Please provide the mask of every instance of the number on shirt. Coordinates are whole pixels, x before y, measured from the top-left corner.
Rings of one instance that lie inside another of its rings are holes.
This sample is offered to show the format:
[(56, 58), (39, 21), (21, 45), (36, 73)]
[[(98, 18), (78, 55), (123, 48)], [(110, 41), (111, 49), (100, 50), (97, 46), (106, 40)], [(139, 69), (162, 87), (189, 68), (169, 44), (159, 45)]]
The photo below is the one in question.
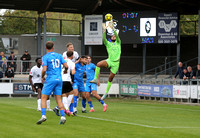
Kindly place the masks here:
[(57, 59), (53, 60), (55, 59), (50, 60), (52, 61), (53, 68), (59, 68), (60, 64), (59, 60)]

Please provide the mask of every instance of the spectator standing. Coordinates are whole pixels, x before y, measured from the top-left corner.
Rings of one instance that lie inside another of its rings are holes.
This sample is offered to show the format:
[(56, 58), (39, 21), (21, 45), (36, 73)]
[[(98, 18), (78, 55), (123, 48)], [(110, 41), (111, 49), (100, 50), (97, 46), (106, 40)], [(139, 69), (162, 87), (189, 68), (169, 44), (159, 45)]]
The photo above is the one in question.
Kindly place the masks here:
[(3, 70), (3, 72), (5, 72), (7, 65), (7, 60), (8, 60), (7, 56), (5, 56), (4, 52), (1, 52), (0, 55), (0, 63), (1, 67)]
[[(12, 69), (11, 68), (10, 64), (5, 72), (5, 78), (14, 78), (14, 70)], [(6, 82), (9, 82), (9, 80), (6, 80)]]
[(183, 71), (183, 84), (188, 84), (189, 74), (186, 68), (184, 68)]
[(191, 66), (188, 66), (187, 69), (189, 77), (189, 79), (195, 79), (195, 75), (193, 71)]
[(22, 72), (26, 72), (29, 67), (29, 62), (27, 62), (31, 60), (31, 56), (28, 52), (28, 50), (25, 50), (25, 51), (22, 57), (21, 58), (22, 62), (23, 60), (23, 68)]
[[(0, 69), (0, 79), (3, 78), (3, 73)], [(1, 80), (0, 80), (1, 83), (3, 81)]]
[(200, 64), (198, 64), (197, 67), (196, 75), (196, 79), (200, 79)]
[(8, 67), (10, 65), (13, 69), (14, 67), (14, 72), (16, 72), (17, 64), (16, 65), (17, 58), (18, 57), (14, 55), (14, 52), (11, 52), (10, 56), (8, 58)]
[(180, 62), (178, 63), (178, 67), (175, 75), (174, 76), (173, 80), (175, 80), (175, 79), (179, 74), (179, 78), (182, 79), (183, 79), (183, 71), (184, 67), (183, 69), (183, 64), (184, 63)]

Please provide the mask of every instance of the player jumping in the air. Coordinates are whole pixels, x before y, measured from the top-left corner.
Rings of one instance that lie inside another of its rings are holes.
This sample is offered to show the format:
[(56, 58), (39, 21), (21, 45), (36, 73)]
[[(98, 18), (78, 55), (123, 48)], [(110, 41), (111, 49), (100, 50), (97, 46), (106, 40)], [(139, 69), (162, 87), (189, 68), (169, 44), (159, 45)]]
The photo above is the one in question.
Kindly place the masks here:
[(94, 112), (94, 110), (91, 98), (90, 99), (90, 94), (92, 91), (92, 95), (103, 105), (103, 111), (105, 112), (107, 110), (107, 106), (101, 98), (97, 93), (97, 85), (99, 85), (99, 82), (97, 78), (97, 84), (88, 82), (92, 80), (93, 80), (95, 75), (95, 71), (96, 65), (95, 66), (92, 62), (91, 64), (91, 57), (89, 56), (87, 56), (87, 62), (88, 60), (86, 67), (86, 79), (87, 77), (86, 84), (86, 98), (91, 109), (89, 112)]
[[(37, 92), (38, 94), (37, 98), (37, 102), (38, 106), (37, 111), (41, 111), (41, 94), (43, 86), (43, 82), (41, 81), (42, 65), (41, 67), (42, 62), (41, 58), (38, 58), (34, 61), (38, 64), (34, 66), (33, 66), (30, 72), (29, 77), (29, 81), (32, 87), (33, 92)], [(52, 111), (52, 109), (50, 109), (50, 100), (48, 97), (47, 104), (47, 111)]]
[(47, 43), (46, 41), (46, 46), (47, 54), (43, 56), (42, 61), (42, 65), (43, 67), (41, 79), (44, 80), (44, 77), (46, 73), (47, 75), (42, 92), (41, 107), (42, 108), (41, 111), (42, 115), (41, 119), (37, 122), (37, 124), (41, 124), (42, 122), (46, 121), (46, 102), (48, 98), (52, 91), (55, 96), (56, 101), (60, 110), (61, 117), (60, 124), (64, 124), (66, 121), (64, 110), (64, 106), (61, 99), (62, 89), (62, 78), (61, 73), (62, 69), (61, 68), (61, 64), (63, 64), (65, 68), (68, 68), (68, 66), (62, 55), (59, 54), (54, 52), (54, 43), (50, 41), (48, 41)]
[(119, 68), (121, 52), (121, 41), (116, 31), (115, 30), (113, 23), (111, 22), (108, 27), (109, 27), (114, 30), (114, 34), (115, 35), (111, 36), (111, 42), (109, 42), (106, 38), (106, 28), (107, 28), (104, 24), (103, 27), (103, 40), (104, 44), (106, 47), (108, 55), (108, 59), (104, 60), (101, 61), (97, 63), (97, 66), (95, 70), (95, 78), (91, 81), (89, 82), (93, 83), (97, 83), (97, 78), (100, 72), (100, 68), (103, 67), (111, 68), (110, 69), (110, 73), (107, 85), (106, 92), (102, 97), (101, 100), (105, 99), (107, 95), (112, 84), (113, 79)]

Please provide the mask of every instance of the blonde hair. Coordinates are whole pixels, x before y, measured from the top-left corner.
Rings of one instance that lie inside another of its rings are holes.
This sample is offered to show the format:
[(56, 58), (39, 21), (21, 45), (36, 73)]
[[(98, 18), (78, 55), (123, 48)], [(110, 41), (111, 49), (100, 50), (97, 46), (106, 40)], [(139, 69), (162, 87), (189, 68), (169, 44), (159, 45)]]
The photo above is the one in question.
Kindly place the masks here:
[(67, 49), (70, 45), (74, 45), (70, 42), (66, 44)]

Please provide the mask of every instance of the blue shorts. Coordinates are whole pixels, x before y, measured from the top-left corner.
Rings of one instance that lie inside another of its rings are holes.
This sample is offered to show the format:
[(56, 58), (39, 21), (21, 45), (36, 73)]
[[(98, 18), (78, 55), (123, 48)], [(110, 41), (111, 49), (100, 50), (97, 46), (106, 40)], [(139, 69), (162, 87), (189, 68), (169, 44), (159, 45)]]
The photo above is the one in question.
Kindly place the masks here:
[(85, 88), (83, 82), (79, 83), (81, 82), (77, 83), (79, 82), (74, 82), (73, 85), (73, 89), (78, 89), (78, 92), (85, 92)]
[(51, 95), (52, 91), (54, 95), (61, 95), (62, 93), (62, 86), (63, 84), (62, 79), (58, 79), (60, 80), (45, 81), (42, 91), (42, 94), (47, 95)]
[(97, 84), (93, 83), (86, 83), (86, 92), (90, 92), (91, 93), (93, 91), (97, 91)]

